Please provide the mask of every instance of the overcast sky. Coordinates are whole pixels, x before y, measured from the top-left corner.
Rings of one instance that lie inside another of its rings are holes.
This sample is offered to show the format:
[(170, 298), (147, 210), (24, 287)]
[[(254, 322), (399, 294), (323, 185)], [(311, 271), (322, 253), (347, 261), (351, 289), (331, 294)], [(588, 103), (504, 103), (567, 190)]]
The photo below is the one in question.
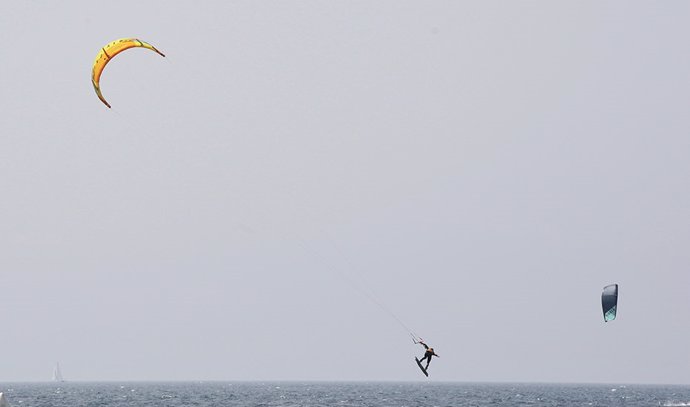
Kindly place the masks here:
[[(440, 356), (429, 367), (433, 381), (512, 381), (690, 383), (690, 249), (690, 1), (549, 1), (64, 1), (2, 0), (0, 12), (0, 381), (48, 380), (58, 360), (66, 380), (421, 380), (413, 358), (422, 354), (403, 325), (427, 340)], [(103, 72), (101, 88), (112, 109), (98, 101), (90, 81), (92, 62), (102, 45), (120, 37), (137, 37), (158, 47), (167, 57), (140, 48), (118, 55)], [(604, 324), (600, 303), (601, 288), (610, 283), (620, 284), (619, 319)]]

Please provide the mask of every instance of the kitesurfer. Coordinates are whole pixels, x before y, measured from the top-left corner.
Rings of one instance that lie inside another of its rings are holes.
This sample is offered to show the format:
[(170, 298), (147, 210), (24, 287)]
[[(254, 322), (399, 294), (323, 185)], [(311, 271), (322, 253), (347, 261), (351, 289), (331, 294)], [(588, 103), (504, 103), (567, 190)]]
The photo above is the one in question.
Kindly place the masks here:
[(424, 361), (426, 358), (427, 362), (426, 363), (425, 370), (429, 368), (428, 367), (431, 361), (432, 356), (440, 357), (434, 351), (434, 349), (428, 346), (420, 339), (420, 340), (416, 342), (420, 344), (425, 347), (425, 352), (424, 356), (420, 359), (420, 363)]

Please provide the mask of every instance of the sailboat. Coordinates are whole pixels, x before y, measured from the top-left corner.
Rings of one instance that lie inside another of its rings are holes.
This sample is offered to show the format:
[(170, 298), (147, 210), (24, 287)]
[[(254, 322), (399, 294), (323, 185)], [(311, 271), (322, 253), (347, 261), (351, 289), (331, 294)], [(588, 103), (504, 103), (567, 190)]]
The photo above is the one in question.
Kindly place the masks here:
[(56, 363), (55, 367), (53, 371), (53, 375), (52, 380), (56, 382), (64, 382), (64, 379), (61, 372), (59, 363)]
[(9, 407), (9, 404), (6, 398), (2, 392), (0, 392), (0, 407)]

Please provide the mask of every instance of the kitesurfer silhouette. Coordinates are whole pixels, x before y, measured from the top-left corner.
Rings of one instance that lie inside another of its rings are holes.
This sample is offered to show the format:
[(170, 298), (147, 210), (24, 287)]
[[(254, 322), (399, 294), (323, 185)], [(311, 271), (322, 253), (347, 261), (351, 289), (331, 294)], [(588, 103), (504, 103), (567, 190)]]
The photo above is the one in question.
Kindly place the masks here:
[(420, 340), (415, 342), (418, 343), (425, 347), (425, 353), (423, 357), (419, 360), (420, 363), (424, 361), (426, 358), (426, 363), (425, 370), (429, 368), (428, 367), (431, 361), (432, 356), (440, 357), (434, 351), (434, 349), (426, 345), (420, 337)]

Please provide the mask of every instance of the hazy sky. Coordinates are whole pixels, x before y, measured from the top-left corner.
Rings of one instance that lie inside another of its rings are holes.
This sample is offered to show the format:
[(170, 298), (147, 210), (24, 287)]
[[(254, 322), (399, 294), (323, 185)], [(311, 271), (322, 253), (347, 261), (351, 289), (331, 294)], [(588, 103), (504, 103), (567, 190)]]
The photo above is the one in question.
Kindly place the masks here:
[[(67, 380), (421, 380), (413, 358), (423, 353), (387, 309), (432, 345), (440, 356), (429, 367), (433, 381), (510, 381), (690, 383), (690, 189), (690, 1), (549, 1), (66, 1), (3, 0), (0, 4), (0, 284), (0, 381), (48, 380), (57, 360)], [(102, 45), (122, 37), (139, 37), (166, 53), (167, 59), (143, 49), (128, 50), (107, 66), (100, 84), (112, 110), (96, 98), (90, 80), (92, 62)], [(619, 319), (605, 325), (600, 306), (601, 288), (620, 283)]]

